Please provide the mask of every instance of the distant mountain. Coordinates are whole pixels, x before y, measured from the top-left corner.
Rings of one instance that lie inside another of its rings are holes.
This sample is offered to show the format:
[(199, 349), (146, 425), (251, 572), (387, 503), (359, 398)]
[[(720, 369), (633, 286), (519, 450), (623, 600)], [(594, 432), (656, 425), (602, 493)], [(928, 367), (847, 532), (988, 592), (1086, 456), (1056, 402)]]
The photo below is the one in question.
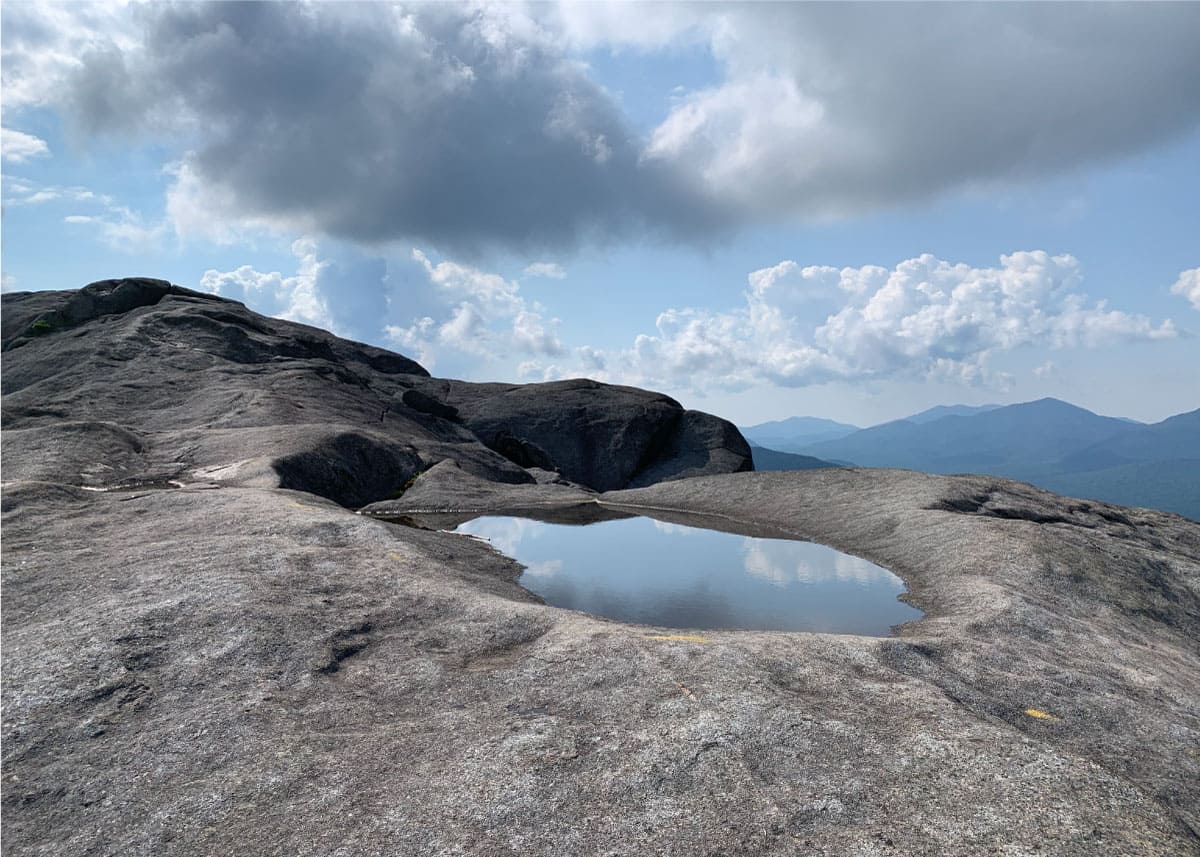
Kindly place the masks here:
[(1093, 471), (1057, 474), (1040, 478), (1036, 483), (1041, 487), (1062, 494), (1128, 505), (1167, 510), (1200, 522), (1200, 458), (1176, 459), (1136, 462)]
[(843, 465), (810, 456), (795, 454), (762, 447), (751, 443), (751, 452), (755, 470), (764, 471), (807, 470), (812, 469), (835, 468)]
[(972, 415), (949, 414), (922, 422), (902, 420), (865, 429), (837, 439), (813, 443), (797, 451), (824, 459), (850, 460), (862, 466), (895, 467), (938, 473), (981, 472), (1023, 480), (1058, 492), (1133, 505), (1148, 505), (1200, 519), (1200, 484), (1195, 465), (1200, 459), (1200, 409), (1149, 425), (1099, 415), (1057, 399), (1043, 400), (976, 411)]
[(972, 416), (989, 411), (999, 409), (1002, 405), (992, 404), (986, 404), (977, 406), (959, 405), (939, 405), (905, 418), (905, 421), (918, 424), (932, 422), (947, 416)]
[(1121, 420), (1101, 416), (1057, 399), (1043, 400), (997, 408), (970, 416), (949, 415), (924, 424), (903, 420), (865, 429), (840, 439), (804, 446), (803, 454), (854, 461), (861, 466), (898, 467), (935, 473), (978, 472), (1024, 479), (1060, 470), (1058, 463), (1065, 456), (1132, 428)]
[(1200, 458), (1200, 409), (1174, 416), (1155, 424), (1131, 424), (1120, 434), (1089, 446), (1063, 459), (1070, 471), (1090, 470), (1152, 460)]
[(793, 417), (788, 419), (763, 423), (747, 427), (739, 427), (742, 433), (751, 443), (775, 450), (792, 451), (809, 444), (837, 439), (859, 431), (859, 427), (826, 419), (810, 417)]

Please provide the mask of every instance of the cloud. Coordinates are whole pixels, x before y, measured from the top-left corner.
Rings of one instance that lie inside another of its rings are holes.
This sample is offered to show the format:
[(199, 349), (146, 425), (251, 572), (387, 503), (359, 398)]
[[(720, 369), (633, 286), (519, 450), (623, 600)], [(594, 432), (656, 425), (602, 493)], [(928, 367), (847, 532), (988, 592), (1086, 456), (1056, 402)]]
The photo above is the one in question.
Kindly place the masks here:
[(11, 292), (17, 290), (17, 281), (16, 277), (7, 273), (0, 274), (0, 292)]
[(90, 51), (67, 80), (65, 105), (77, 129), (87, 135), (137, 133), (197, 141), (180, 159), (170, 207), (184, 231), (195, 226), (198, 209), (232, 224), (260, 225), (375, 244), (403, 238), (471, 253), (492, 245), (533, 250), (626, 235), (642, 229), (684, 234), (716, 218), (715, 210), (671, 165), (641, 160), (641, 143), (609, 96), (533, 22), (504, 7), (426, 5), (409, 9), (383, 4), (318, 4), (301, 9), (290, 5), (213, 3), (141, 7), (143, 37), (136, 46), (107, 45)]
[(1033, 369), (1033, 373), (1037, 378), (1044, 379), (1051, 378), (1057, 375), (1058, 367), (1054, 361), (1046, 361)]
[[(952, 191), (1033, 179), (1135, 152), (1195, 129), (1200, 122), (1200, 7), (1190, 4), (1089, 6), (1065, 4), (967, 4), (957, 5), (756, 4), (734, 9), (703, 5), (676, 12), (674, 24), (683, 35), (702, 29), (727, 72), (724, 82), (685, 97), (654, 132), (646, 155), (701, 177), (710, 194), (741, 210), (745, 218), (840, 217), (931, 198)], [(626, 8), (627, 29), (609, 26), (609, 38), (638, 41), (640, 8)]]
[(20, 131), (0, 127), (0, 150), (3, 160), (12, 163), (24, 163), (34, 158), (49, 156), (50, 152), (48, 144), (40, 138)]
[(1181, 272), (1178, 278), (1171, 288), (1171, 293), (1185, 297), (1195, 309), (1200, 310), (1200, 268), (1194, 268)]
[[(515, 355), (558, 357), (568, 353), (557, 334), (558, 320), (545, 318), (544, 309), (521, 296), (519, 282), (447, 259), (434, 264), (422, 250), (414, 249), (410, 257), (424, 273), (433, 289), (431, 297), (440, 302), (433, 314), (417, 317), (407, 324), (391, 324), (384, 329), (387, 339), (396, 346), (416, 350), (423, 365), (433, 365), (446, 351), (492, 359), (502, 359)], [(526, 361), (520, 374), (528, 375), (542, 369), (536, 361)]]
[(4, 176), (4, 206), (15, 207), (30, 205), (37, 205), (60, 201), (95, 203), (107, 206), (113, 206), (115, 201), (109, 196), (95, 193), (86, 187), (78, 186), (65, 186), (43, 185), (23, 178)]
[[(105, 213), (101, 215), (68, 215), (63, 218), (64, 223), (75, 226), (89, 226), (96, 229), (99, 239), (110, 247), (126, 253), (138, 253), (157, 247), (169, 232), (166, 222), (146, 224), (140, 214), (126, 207), (105, 203)], [(89, 192), (82, 199), (99, 199)]]
[[(604, 381), (699, 393), (765, 387), (795, 388), (837, 381), (932, 379), (959, 384), (1004, 387), (1013, 379), (991, 367), (997, 357), (1024, 349), (1059, 350), (1171, 339), (1179, 335), (1173, 323), (1123, 311), (1086, 297), (1080, 263), (1072, 256), (1030, 250), (1001, 256), (996, 267), (977, 267), (922, 254), (887, 268), (876, 265), (839, 268), (785, 261), (748, 273), (742, 306), (719, 312), (689, 308), (666, 308), (654, 321), (654, 333), (638, 335), (628, 348), (608, 348), (562, 341), (557, 318), (522, 294), (520, 281), (449, 259), (434, 260), (422, 249), (413, 249), (406, 259), (366, 256), (344, 246), (322, 254), (312, 238), (292, 244), (298, 270), (291, 275), (244, 266), (231, 271), (207, 270), (200, 287), (243, 301), (260, 312), (314, 324), (353, 337), (393, 347), (427, 366), (467, 377), (543, 379), (586, 376)], [(1034, 375), (1050, 378), (1056, 370), (1054, 361), (1042, 357)], [(1195, 272), (1185, 272), (1180, 281), (1191, 283)]]
[[(179, 231), (232, 236), (240, 229), (268, 228), (377, 245), (400, 240), (472, 258), (493, 247), (526, 252), (646, 235), (699, 243), (752, 222), (842, 217), (1076, 170), (1154, 146), (1195, 130), (1200, 120), (1200, 7), (1195, 4), (977, 4), (918, 6), (818, 4), (599, 4), (529, 5), (253, 4), (209, 3), (34, 9), (5, 14), (5, 82), (24, 104), (57, 102), (79, 135), (133, 135), (139, 142), (170, 140), (178, 155), (169, 209)], [(722, 73), (718, 84), (679, 96), (645, 139), (579, 58), (581, 51), (599, 47), (668, 53), (683, 44), (708, 50)]]
[[(716, 388), (735, 390), (763, 384), (794, 388), (831, 381), (897, 377), (937, 378), (970, 384), (1006, 382), (988, 368), (992, 356), (1028, 347), (1074, 348), (1174, 338), (1178, 333), (1170, 320), (1155, 324), (1145, 316), (1109, 309), (1104, 301), (1091, 302), (1077, 290), (1083, 279), (1078, 261), (1070, 256), (1033, 251), (1001, 256), (999, 267), (981, 268), (947, 262), (928, 254), (906, 260), (889, 270), (876, 266), (853, 268), (804, 267), (788, 262), (750, 273), (745, 308), (723, 312), (671, 308), (658, 315), (655, 335), (640, 335), (630, 350), (603, 355), (611, 378), (701, 391)], [(841, 306), (817, 322), (799, 311), (813, 282), (825, 293), (841, 296)]]
[(526, 276), (560, 280), (565, 279), (567, 275), (565, 268), (561, 264), (546, 262), (539, 262), (528, 265), (523, 272)]
[(0, 31), (0, 79), (4, 92), (5, 111), (52, 104), (62, 95), (64, 83), (68, 76), (81, 65), (81, 57), (90, 51), (110, 45), (130, 48), (137, 43), (137, 14), (122, 0), (98, 0), (87, 3), (6, 3), (3, 10), (3, 27)]
[(295, 275), (286, 277), (278, 271), (263, 273), (246, 264), (230, 272), (222, 272), (212, 269), (206, 271), (200, 281), (200, 289), (245, 303), (263, 314), (313, 325), (338, 333), (342, 332), (335, 321), (328, 297), (321, 289), (321, 277), (330, 264), (318, 258), (318, 247), (312, 239), (302, 238), (293, 243), (291, 249), (298, 262), (298, 270)]
[(100, 241), (117, 250), (127, 253), (140, 253), (156, 248), (170, 232), (169, 226), (164, 220), (148, 224), (140, 213), (128, 207), (120, 205), (109, 195), (95, 192), (84, 186), (43, 185), (26, 179), (5, 177), (4, 184), (5, 195), (3, 202), (6, 207), (19, 207), (71, 203), (73, 208), (79, 206), (92, 209), (96, 213), (84, 214), (75, 211), (62, 217), (63, 224), (93, 229)]

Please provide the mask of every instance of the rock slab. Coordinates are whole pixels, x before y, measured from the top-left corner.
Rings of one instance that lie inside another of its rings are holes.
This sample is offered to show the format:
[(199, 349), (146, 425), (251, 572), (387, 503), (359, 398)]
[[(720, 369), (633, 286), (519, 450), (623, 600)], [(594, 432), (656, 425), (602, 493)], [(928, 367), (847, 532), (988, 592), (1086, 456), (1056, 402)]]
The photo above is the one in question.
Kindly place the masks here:
[[(516, 412), (510, 387), (434, 381), (397, 358), (192, 294), (164, 291), (155, 302), (77, 322), (52, 294), (5, 302), (2, 597), (2, 854), (7, 855), (607, 855), (1197, 855), (1200, 841), (1200, 525), (1172, 515), (1063, 498), (1006, 480), (853, 469), (708, 475), (601, 493), (613, 473), (634, 484), (670, 460), (681, 475), (735, 453), (719, 425), (678, 414), (671, 430), (653, 422), (619, 438), (586, 408), (586, 388), (556, 387), (572, 424), (588, 425), (621, 455), (621, 466), (574, 470), (572, 442), (559, 444), (550, 420), (524, 428), (499, 417)], [(478, 539), (386, 522), (348, 509), (405, 474), (416, 460), (430, 464), (401, 495), (368, 511), (504, 512), (516, 506), (565, 517), (582, 507), (823, 542), (893, 569), (925, 615), (890, 638), (655, 628), (613, 622), (547, 606), (516, 584), (521, 568)], [(673, 410), (655, 394), (610, 393), (645, 417)], [(39, 317), (70, 320), (52, 333), (29, 331)], [(636, 450), (658, 450), (660, 458), (627, 467)]]

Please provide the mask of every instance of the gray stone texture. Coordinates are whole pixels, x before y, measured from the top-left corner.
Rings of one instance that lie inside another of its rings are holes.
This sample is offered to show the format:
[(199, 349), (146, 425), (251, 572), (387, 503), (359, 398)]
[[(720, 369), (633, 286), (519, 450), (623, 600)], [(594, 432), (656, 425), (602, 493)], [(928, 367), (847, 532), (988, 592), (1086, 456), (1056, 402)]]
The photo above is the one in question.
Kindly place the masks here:
[[(587, 404), (593, 389), (569, 382), (552, 389), (568, 416), (519, 423), (520, 388), (435, 381), (393, 358), (300, 326), (261, 318), (225, 302), (170, 289), (157, 300), (21, 339), (37, 317), (69, 318), (70, 292), (4, 300), (2, 849), (5, 855), (831, 855), (1184, 855), (1200, 853), (1200, 525), (1173, 515), (1062, 498), (1009, 480), (853, 469), (711, 475), (598, 494), (658, 471), (632, 459), (658, 445), (674, 476), (736, 454), (718, 425), (673, 413), (668, 399), (639, 391), (608, 393), (639, 416), (636, 433)], [(413, 455), (426, 466), (401, 495), (368, 511), (472, 513), (524, 507), (553, 516), (642, 514), (739, 532), (815, 539), (895, 570), (924, 616), (890, 638), (656, 628), (623, 624), (546, 606), (516, 583), (521, 568), (478, 539), (375, 519), (348, 509), (413, 470)], [(549, 456), (562, 471), (520, 466), (490, 449), (493, 429)], [(581, 426), (602, 437), (591, 447), (557, 433)], [(621, 465), (597, 466), (582, 449), (613, 451)]]

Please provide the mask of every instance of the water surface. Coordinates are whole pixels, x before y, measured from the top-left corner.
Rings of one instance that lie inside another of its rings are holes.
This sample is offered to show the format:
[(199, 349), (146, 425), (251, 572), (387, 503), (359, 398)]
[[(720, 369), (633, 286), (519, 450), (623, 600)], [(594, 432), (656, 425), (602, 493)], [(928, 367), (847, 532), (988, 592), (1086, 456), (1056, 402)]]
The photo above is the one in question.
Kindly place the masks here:
[(484, 516), (460, 524), (454, 531), (488, 539), (495, 547), (527, 567), (518, 582), (554, 606), (583, 611), (622, 621), (677, 628), (806, 631), (884, 636), (896, 625), (919, 618), (921, 612), (896, 599), (905, 589), (900, 579), (880, 566), (820, 544), (782, 539), (750, 537), (637, 517), (580, 525), (553, 524), (519, 517)]

